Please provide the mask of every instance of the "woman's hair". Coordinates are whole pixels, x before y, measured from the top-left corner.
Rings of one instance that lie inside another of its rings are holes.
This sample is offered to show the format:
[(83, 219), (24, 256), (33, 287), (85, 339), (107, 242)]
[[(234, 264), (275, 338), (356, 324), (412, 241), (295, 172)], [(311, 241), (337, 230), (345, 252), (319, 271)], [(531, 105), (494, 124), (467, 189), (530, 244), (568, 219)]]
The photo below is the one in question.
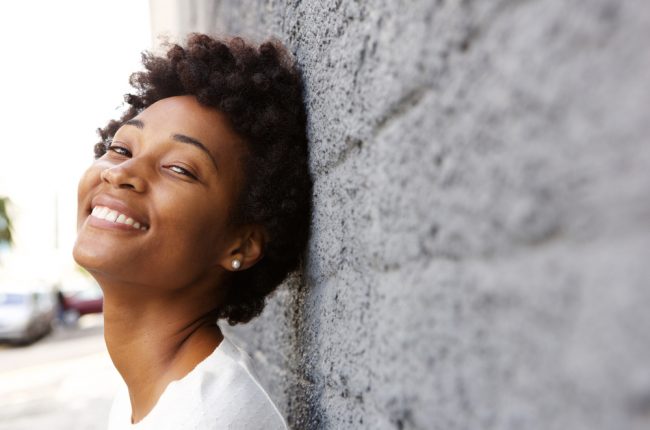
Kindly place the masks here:
[(113, 120), (97, 131), (102, 140), (94, 146), (96, 159), (104, 154), (110, 141), (121, 125), (157, 101), (171, 96), (192, 95), (202, 104), (220, 111), (227, 117), (233, 130), (246, 141), (249, 153), (243, 167), (246, 182), (230, 216), (230, 225), (256, 224), (264, 227), (267, 237), (263, 258), (249, 269), (233, 273), (225, 301), (218, 311), (218, 317), (227, 319), (231, 325), (247, 322), (263, 310), (265, 299), (286, 277), (288, 273), (297, 268), (308, 238), (311, 213), (311, 199), (312, 181), (309, 173), (305, 107), (300, 72), (286, 49), (277, 40), (268, 40), (257, 47), (238, 37), (220, 40), (201, 34), (190, 34), (186, 46), (172, 45), (164, 57), (145, 52), (142, 59), (145, 70), (131, 75), (130, 82), (136, 92), (124, 96), (129, 108), (118, 121)]

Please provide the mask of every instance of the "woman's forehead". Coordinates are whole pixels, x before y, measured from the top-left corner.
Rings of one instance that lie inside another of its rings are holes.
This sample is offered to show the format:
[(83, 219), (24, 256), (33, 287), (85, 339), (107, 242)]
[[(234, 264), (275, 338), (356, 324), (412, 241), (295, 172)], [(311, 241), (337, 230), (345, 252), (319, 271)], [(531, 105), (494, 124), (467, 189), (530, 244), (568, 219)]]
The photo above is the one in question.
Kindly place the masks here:
[(172, 138), (198, 146), (202, 146), (216, 158), (224, 156), (224, 152), (237, 152), (243, 140), (231, 129), (226, 115), (213, 108), (200, 104), (195, 97), (186, 95), (166, 98), (156, 102), (143, 111), (132, 120), (124, 124), (133, 125), (145, 132)]

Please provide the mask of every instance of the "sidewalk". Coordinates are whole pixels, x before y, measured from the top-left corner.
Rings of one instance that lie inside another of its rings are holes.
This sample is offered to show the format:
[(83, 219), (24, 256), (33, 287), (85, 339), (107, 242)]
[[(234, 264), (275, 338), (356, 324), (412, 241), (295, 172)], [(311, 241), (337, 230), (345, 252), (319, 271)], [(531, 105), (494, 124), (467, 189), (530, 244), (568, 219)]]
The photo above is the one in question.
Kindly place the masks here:
[(43, 428), (55, 430), (105, 430), (111, 401), (119, 380), (119, 375), (115, 370), (105, 349), (100, 316), (84, 320), (80, 328), (71, 330), (59, 329), (49, 337), (27, 347), (0, 346), (0, 430), (31, 430)]

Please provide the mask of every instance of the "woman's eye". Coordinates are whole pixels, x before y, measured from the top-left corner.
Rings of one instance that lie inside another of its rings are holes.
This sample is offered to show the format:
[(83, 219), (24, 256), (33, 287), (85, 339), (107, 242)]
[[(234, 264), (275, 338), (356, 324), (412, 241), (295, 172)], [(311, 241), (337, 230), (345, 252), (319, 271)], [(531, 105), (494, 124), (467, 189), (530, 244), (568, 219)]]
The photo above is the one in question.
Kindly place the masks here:
[(169, 169), (176, 173), (187, 176), (193, 179), (197, 179), (196, 176), (186, 169), (182, 167), (176, 165), (172, 165), (167, 167), (169, 168)]
[(112, 145), (107, 148), (108, 151), (111, 151), (123, 156), (130, 157), (131, 155), (130, 151), (127, 149), (123, 147), (115, 145)]

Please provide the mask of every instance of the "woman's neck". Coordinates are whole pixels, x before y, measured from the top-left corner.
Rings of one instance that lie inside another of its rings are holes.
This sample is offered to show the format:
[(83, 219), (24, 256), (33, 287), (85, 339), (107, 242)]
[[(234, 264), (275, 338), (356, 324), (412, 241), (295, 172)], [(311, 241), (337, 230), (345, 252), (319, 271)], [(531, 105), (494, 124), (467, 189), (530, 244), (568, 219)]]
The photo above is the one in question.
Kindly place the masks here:
[(121, 288), (108, 288), (102, 283), (104, 291), (104, 335), (109, 354), (115, 366), (128, 386), (132, 409), (132, 422), (137, 422), (146, 416), (153, 408), (169, 383), (185, 376), (200, 362), (213, 352), (224, 338), (216, 324), (216, 316), (211, 310), (215, 308), (209, 301), (193, 299), (185, 294), (180, 298), (178, 294), (160, 295), (143, 298), (125, 297), (119, 291), (126, 291)]

